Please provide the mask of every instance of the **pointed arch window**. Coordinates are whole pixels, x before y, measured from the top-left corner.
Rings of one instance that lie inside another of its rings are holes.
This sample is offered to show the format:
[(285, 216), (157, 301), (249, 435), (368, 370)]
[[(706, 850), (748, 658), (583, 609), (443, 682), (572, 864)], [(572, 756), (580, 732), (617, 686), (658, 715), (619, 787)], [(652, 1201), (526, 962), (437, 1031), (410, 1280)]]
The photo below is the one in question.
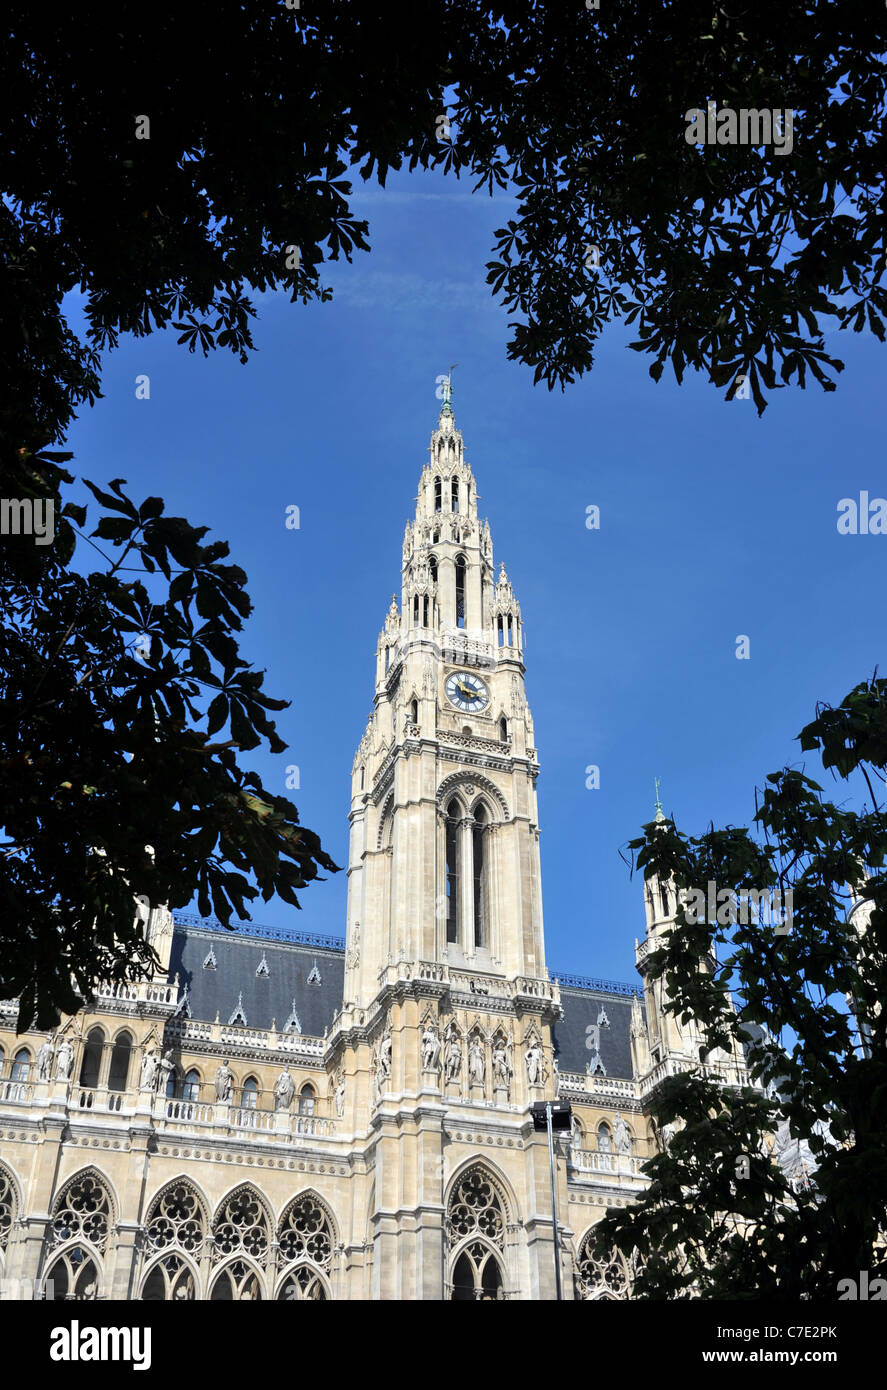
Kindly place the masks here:
[(255, 1110), (257, 1107), (259, 1087), (257, 1079), (253, 1076), (249, 1076), (245, 1080), (242, 1087), (241, 1100), (241, 1106), (245, 1109)]
[(510, 613), (507, 620), (508, 628), (508, 646), (511, 647), (514, 645), (513, 634), (513, 621), (512, 616)]
[(442, 508), (442, 486), (440, 477), (435, 477), (434, 482), (434, 507), (435, 513), (439, 513)]
[(413, 626), (416, 627), (419, 625), (419, 596), (414, 594), (413, 601)]
[[(428, 563), (430, 576), (433, 582), (436, 583), (438, 578), (438, 563), (435, 556), (430, 556)], [(437, 540), (436, 534), (433, 538), (435, 544)]]
[(195, 1069), (191, 1069), (186, 1074), (183, 1085), (183, 1099), (190, 1102), (198, 1102), (200, 1095), (200, 1077), (199, 1072)]
[(466, 622), (465, 596), (466, 564), (463, 555), (456, 558), (455, 569), (456, 593), (456, 626), (464, 629)]
[(412, 699), (410, 706), (410, 717), (413, 724), (418, 724), (419, 713), (418, 708), (418, 700)]
[(501, 613), (497, 618), (497, 645), (501, 648), (504, 644), (504, 640), (503, 619)]
[(669, 905), (667, 891), (665, 884), (661, 882), (659, 890), (663, 916), (667, 917), (669, 914)]
[(458, 480), (454, 477), (451, 482), (451, 510), (455, 513), (459, 513), (459, 491)]
[(31, 1064), (31, 1055), (27, 1048), (21, 1048), (15, 1055), (12, 1066), (11, 1073), (11, 1080), (15, 1082), (26, 1082), (29, 1076)]
[(105, 1037), (101, 1028), (95, 1027), (88, 1034), (82, 1057), (79, 1082), (82, 1087), (89, 1089), (95, 1089), (98, 1085)]
[(129, 1032), (124, 1031), (116, 1039), (112, 1048), (108, 1079), (108, 1087), (109, 1091), (122, 1092), (126, 1090), (129, 1074), (133, 1039)]
[(306, 1116), (313, 1116), (315, 1112), (315, 1105), (316, 1099), (315, 1092), (310, 1083), (306, 1083), (300, 1090), (298, 1106), (298, 1114)]
[(502, 742), (508, 742), (508, 725), (506, 717), (502, 716), (499, 721), (499, 728), (500, 738)]

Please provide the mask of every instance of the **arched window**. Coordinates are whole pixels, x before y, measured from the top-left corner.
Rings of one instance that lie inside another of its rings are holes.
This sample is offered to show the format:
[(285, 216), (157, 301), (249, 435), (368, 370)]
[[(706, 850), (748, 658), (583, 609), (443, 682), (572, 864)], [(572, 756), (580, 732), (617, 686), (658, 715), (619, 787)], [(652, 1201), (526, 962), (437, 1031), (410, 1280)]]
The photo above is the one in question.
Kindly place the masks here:
[(80, 1073), (80, 1085), (89, 1089), (95, 1089), (98, 1085), (104, 1042), (104, 1034), (102, 1028), (96, 1027), (89, 1032), (83, 1052)]
[(413, 601), (413, 626), (416, 627), (419, 625), (419, 596), (414, 594)]
[(429, 599), (427, 595), (423, 595), (423, 627), (429, 627)]
[(198, 1101), (200, 1097), (200, 1077), (199, 1073), (196, 1069), (192, 1069), (187, 1072), (184, 1081), (182, 1095), (184, 1100), (192, 1102)]
[[(431, 555), (428, 562), (430, 577), (436, 584), (438, 577), (438, 566), (437, 557)], [(435, 544), (437, 541), (437, 536), (435, 535), (433, 538)]]
[(322, 1275), (329, 1273), (332, 1261), (333, 1237), (330, 1221), (320, 1204), (310, 1192), (299, 1197), (289, 1206), (281, 1219), (278, 1230), (278, 1240), (281, 1262), (293, 1266), (284, 1279), (277, 1297), (283, 1301), (325, 1301), (328, 1297)]
[(0, 1165), (0, 1252), (5, 1251), (13, 1225), (18, 1213), (18, 1206), (14, 1184), (8, 1172)]
[(25, 1082), (28, 1080), (31, 1064), (31, 1055), (27, 1048), (21, 1048), (16, 1052), (13, 1062), (11, 1072), (11, 1080), (15, 1082)]
[(108, 1079), (108, 1089), (117, 1092), (122, 1092), (126, 1090), (128, 1081), (132, 1047), (132, 1036), (124, 1030), (116, 1039), (112, 1048)]
[(47, 1301), (92, 1301), (98, 1297), (100, 1275), (97, 1261), (80, 1245), (70, 1248), (50, 1266), (44, 1279), (43, 1296)]
[(597, 1129), (598, 1149), (601, 1154), (609, 1154), (611, 1151), (611, 1137), (609, 1127), (605, 1122), (601, 1122)]
[(660, 883), (660, 898), (663, 916), (667, 917), (669, 914), (669, 904), (666, 886), (664, 883)]
[(507, 618), (508, 628), (508, 646), (511, 647), (514, 645), (513, 638), (513, 621), (512, 616), (510, 613)]
[(247, 1109), (256, 1109), (258, 1097), (259, 1087), (258, 1080), (253, 1076), (248, 1076), (243, 1083), (241, 1095), (241, 1107)]
[(459, 908), (459, 825), (461, 808), (455, 799), (449, 805), (445, 828), (446, 856), (446, 884), (445, 888), (447, 909), (447, 943), (454, 943), (458, 941)]
[(174, 1066), (169, 1072), (166, 1084), (166, 1098), (175, 1099), (178, 1078), (178, 1074), (177, 1070)]
[(499, 721), (499, 727), (500, 739), (504, 742), (508, 742), (508, 726), (506, 717), (502, 716)]
[(451, 483), (451, 510), (455, 513), (459, 513), (459, 493), (458, 480), (453, 476)]
[(503, 1273), (500, 1255), (504, 1248), (506, 1219), (503, 1205), (495, 1186), (485, 1171), (479, 1167), (464, 1173), (455, 1186), (449, 1201), (446, 1228), (451, 1261), (451, 1298), (456, 1301), (494, 1301), (504, 1297)]
[(582, 1300), (619, 1300), (631, 1298), (631, 1283), (628, 1264), (622, 1254), (615, 1249), (604, 1259), (597, 1258), (593, 1252), (594, 1230), (588, 1232), (581, 1244), (576, 1265), (576, 1296)]
[(315, 1112), (315, 1104), (316, 1098), (314, 1088), (307, 1082), (300, 1090), (298, 1106), (298, 1112), (300, 1115), (313, 1116)]
[(480, 805), (476, 809), (474, 818), (475, 822), (472, 832), (473, 850), (473, 867), (474, 943), (476, 948), (484, 947), (486, 943), (486, 903), (485, 834), (487, 816), (484, 806)]
[(100, 1290), (101, 1264), (111, 1229), (113, 1217), (108, 1191), (95, 1173), (88, 1171), (80, 1174), (65, 1185), (55, 1202), (49, 1237), (50, 1254), (55, 1247), (66, 1247), (46, 1270), (43, 1287), (45, 1298), (57, 1301), (68, 1299), (89, 1300), (97, 1298)]
[(385, 650), (385, 654), (384, 667), (386, 674), (388, 670), (390, 663), (390, 647), (386, 645)]
[(503, 619), (501, 613), (497, 618), (497, 645), (501, 648), (504, 644)]
[(192, 1188), (185, 1182), (174, 1182), (157, 1195), (149, 1210), (145, 1231), (146, 1245), (148, 1253), (163, 1252), (163, 1258), (152, 1267), (143, 1285), (141, 1297), (145, 1301), (188, 1301), (197, 1297), (191, 1269), (180, 1251), (199, 1259), (206, 1234), (207, 1224), (203, 1208)]
[(210, 1295), (210, 1301), (261, 1301), (261, 1285), (256, 1271), (244, 1260), (235, 1260), (221, 1272), (213, 1285)]
[(360, 775), (360, 789), (363, 790), (365, 789), (365, 766), (361, 766)]
[(465, 591), (466, 561), (462, 555), (456, 558), (455, 569), (456, 591), (456, 626), (463, 629), (466, 624)]
[(410, 717), (413, 724), (418, 724), (419, 712), (417, 699), (412, 699), (410, 706)]
[(434, 509), (436, 514), (441, 511), (442, 499), (442, 489), (440, 477), (435, 477), (434, 482)]
[(153, 1266), (144, 1282), (141, 1295), (142, 1301), (192, 1301), (196, 1298), (194, 1279), (191, 1269), (183, 1258), (177, 1255), (167, 1255)]
[[(265, 1264), (270, 1246), (271, 1232), (265, 1207), (257, 1192), (248, 1185), (234, 1191), (222, 1202), (213, 1225), (214, 1257), (220, 1262), (231, 1256), (254, 1260), (261, 1265)], [(219, 1293), (218, 1298), (243, 1297), (241, 1292), (232, 1293)], [(235, 1280), (235, 1287), (241, 1286)]]

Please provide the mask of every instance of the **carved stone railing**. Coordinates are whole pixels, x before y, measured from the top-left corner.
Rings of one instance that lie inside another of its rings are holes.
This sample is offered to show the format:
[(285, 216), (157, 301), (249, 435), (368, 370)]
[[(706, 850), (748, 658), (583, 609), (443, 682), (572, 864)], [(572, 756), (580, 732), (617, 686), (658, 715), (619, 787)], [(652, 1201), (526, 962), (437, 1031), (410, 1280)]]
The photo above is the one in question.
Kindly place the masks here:
[(569, 1163), (576, 1172), (583, 1172), (630, 1176), (634, 1177), (641, 1176), (640, 1167), (642, 1160), (636, 1157), (625, 1154), (570, 1148), (568, 1151)]
[(587, 1077), (587, 1090), (593, 1094), (619, 1095), (631, 1100), (637, 1099), (639, 1094), (638, 1082), (632, 1080), (618, 1079), (596, 1075)]
[(474, 749), (492, 754), (509, 755), (512, 745), (511, 740), (491, 739), (449, 731), (442, 730), (438, 732), (438, 737), (441, 743), (462, 748)]
[(33, 1096), (33, 1084), (27, 1081), (7, 1080), (0, 1083), (0, 1102), (18, 1104), (30, 1104)]
[(229, 1122), (233, 1127), (253, 1130), (272, 1131), (275, 1127), (275, 1114), (270, 1111), (247, 1107), (240, 1107), (230, 1109)]

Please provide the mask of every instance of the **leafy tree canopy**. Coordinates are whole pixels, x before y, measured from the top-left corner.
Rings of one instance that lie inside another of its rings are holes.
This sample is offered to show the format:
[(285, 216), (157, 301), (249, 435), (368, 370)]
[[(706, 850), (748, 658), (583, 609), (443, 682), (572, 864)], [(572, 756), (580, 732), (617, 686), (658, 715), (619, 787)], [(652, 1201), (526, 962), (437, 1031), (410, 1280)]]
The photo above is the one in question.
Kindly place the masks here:
[[(0, 422), (28, 446), (59, 438), (74, 409), (100, 390), (100, 353), (126, 331), (138, 335), (171, 325), (191, 351), (224, 347), (244, 360), (252, 348), (250, 293), (283, 287), (295, 301), (330, 297), (320, 278), (323, 262), (367, 248), (367, 224), (351, 215), (351, 168), (384, 184), (389, 170), (418, 166), (471, 176), (477, 188), (515, 188), (519, 207), (498, 235), (487, 279), (513, 318), (509, 355), (533, 367), (535, 379), (562, 386), (590, 368), (600, 332), (617, 317), (629, 323), (656, 379), (669, 362), (678, 380), (690, 365), (730, 392), (744, 373), (761, 411), (769, 391), (812, 375), (829, 391), (842, 364), (825, 350), (824, 326), (884, 333), (885, 13), (865, 0), (730, 0), (701, 7), (696, 0), (547, 3), (426, 0), (417, 5), (328, 0), (248, 5), (202, 0), (182, 5), (122, 3), (100, 24), (19, 1), (12, 4), (1, 66), (0, 233), (9, 316), (3, 334), (5, 390)], [(686, 113), (710, 102), (734, 110), (793, 112), (791, 150), (745, 144), (688, 145)], [(75, 287), (85, 292), (89, 331), (81, 342), (64, 320), (61, 299)]]
[[(858, 773), (865, 798), (861, 810), (849, 809), (844, 785), (836, 805), (806, 773), (789, 767), (767, 777), (755, 817), (755, 833), (733, 826), (689, 838), (671, 822), (651, 822), (633, 846), (643, 871), (688, 892), (713, 884), (738, 895), (739, 921), (697, 921), (707, 915), (679, 906), (674, 927), (649, 957), (651, 978), (664, 978), (671, 1011), (685, 1022), (692, 1016), (709, 1050), (745, 1045), (754, 1087), (724, 1087), (711, 1065), (662, 1080), (649, 1099), (656, 1126), (675, 1129), (668, 1145), (644, 1165), (651, 1181), (636, 1207), (609, 1214), (595, 1234), (601, 1254), (617, 1243), (627, 1254), (636, 1248), (644, 1265), (635, 1289), (641, 1298), (837, 1299), (839, 1280), (887, 1275), (887, 1009), (887, 811), (874, 791), (887, 777), (887, 681), (875, 678), (856, 687), (837, 708), (823, 707), (799, 736), (802, 750), (816, 751), (842, 784)], [(778, 887), (793, 894), (788, 930), (778, 931), (752, 911), (742, 923), (742, 891)], [(769, 1140), (783, 1126), (783, 1134), (810, 1146), (812, 1182), (798, 1185), (770, 1157)], [(726, 899), (716, 916), (731, 916)]]
[[(334, 864), (313, 832), (299, 825), (296, 806), (265, 789), (257, 775), (240, 769), (233, 750), (286, 749), (268, 713), (286, 705), (263, 692), (263, 677), (241, 658), (236, 637), (251, 609), (242, 569), (226, 562), (227, 544), (205, 541), (206, 530), (165, 514), (163, 500), (151, 496), (137, 508), (116, 479), (106, 491), (88, 483), (103, 512), (91, 535), (107, 565), (89, 574), (77, 573), (70, 562), (88, 510), (67, 502), (51, 546), (39, 547), (31, 536), (4, 535), (0, 562), (0, 997), (20, 999), (19, 1029), (54, 1023), (59, 1010), (74, 1012), (99, 980), (113, 982), (140, 977), (156, 960), (134, 913), (134, 896), (180, 908), (197, 896), (200, 912), (227, 923), (259, 894), (299, 906), (296, 891)], [(56, 455), (33, 464), (41, 478), (50, 469), (59, 484), (71, 478), (61, 467), (67, 456)]]

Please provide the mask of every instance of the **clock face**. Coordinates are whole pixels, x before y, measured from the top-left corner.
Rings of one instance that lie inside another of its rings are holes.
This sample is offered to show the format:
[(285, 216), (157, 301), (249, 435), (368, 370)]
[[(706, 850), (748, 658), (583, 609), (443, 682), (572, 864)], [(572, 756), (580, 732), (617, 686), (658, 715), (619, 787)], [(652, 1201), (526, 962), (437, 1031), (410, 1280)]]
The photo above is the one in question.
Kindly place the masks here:
[(490, 697), (485, 683), (475, 674), (464, 671), (455, 671), (448, 676), (445, 685), (446, 696), (456, 708), (464, 712), (479, 712), (489, 704)]

